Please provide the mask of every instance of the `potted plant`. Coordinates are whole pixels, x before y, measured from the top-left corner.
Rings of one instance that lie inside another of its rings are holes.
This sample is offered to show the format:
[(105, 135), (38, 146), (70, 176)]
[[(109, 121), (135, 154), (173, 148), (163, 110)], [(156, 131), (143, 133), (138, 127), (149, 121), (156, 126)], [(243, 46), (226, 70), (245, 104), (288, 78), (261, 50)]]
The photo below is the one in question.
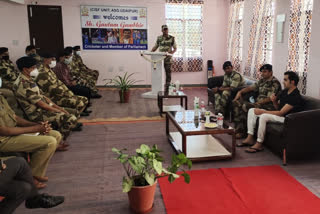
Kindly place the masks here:
[(125, 149), (119, 150), (113, 147), (112, 151), (118, 155), (116, 159), (120, 161), (123, 166), (126, 173), (122, 181), (122, 188), (123, 192), (127, 192), (131, 209), (136, 213), (146, 213), (152, 210), (155, 190), (157, 182), (157, 178), (168, 176), (169, 183), (171, 183), (181, 175), (176, 174), (178, 170), (182, 170), (181, 176), (183, 176), (186, 183), (190, 183), (190, 176), (183, 169), (179, 168), (184, 165), (190, 169), (193, 163), (182, 153), (172, 156), (171, 165), (166, 168), (162, 166), (163, 159), (160, 155), (160, 151), (155, 144), (152, 148), (144, 144), (142, 144), (136, 151), (136, 155), (129, 155), (124, 153)]
[(130, 93), (129, 89), (136, 83), (142, 81), (140, 80), (134, 80), (130, 78), (136, 73), (127, 74), (129, 73), (127, 71), (123, 76), (117, 75), (115, 78), (111, 79), (105, 79), (103, 80), (108, 80), (110, 81), (106, 83), (106, 85), (111, 84), (113, 84), (121, 90), (119, 90), (120, 102), (123, 103), (128, 103), (129, 101)]

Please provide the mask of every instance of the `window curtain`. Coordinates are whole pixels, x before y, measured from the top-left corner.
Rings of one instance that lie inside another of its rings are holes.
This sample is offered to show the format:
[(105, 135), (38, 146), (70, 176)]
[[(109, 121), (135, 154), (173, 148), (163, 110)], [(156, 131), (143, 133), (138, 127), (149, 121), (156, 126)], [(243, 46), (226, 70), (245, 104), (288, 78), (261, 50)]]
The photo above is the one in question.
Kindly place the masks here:
[(307, 76), (309, 57), (310, 44), (311, 30), (312, 12), (313, 6), (313, 0), (291, 0), (290, 17), (290, 22), (289, 33), (288, 62), (287, 69), (298, 73), (300, 78), (298, 88), (302, 94), (306, 94), (307, 80)]
[(254, 8), (253, 17), (251, 23), (251, 27), (249, 37), (249, 44), (248, 55), (244, 71), (244, 75), (252, 78), (257, 79), (260, 77), (259, 69), (262, 65), (267, 63), (272, 64), (272, 50), (273, 36), (274, 14), (274, 0), (256, 0)]
[(228, 40), (227, 47), (227, 59), (231, 61), (235, 70), (239, 72), (241, 72), (242, 55), (243, 39), (243, 18), (244, 0), (231, 0), (231, 3), (229, 11), (228, 33), (227, 42)]
[(166, 23), (168, 26), (170, 35), (174, 36), (177, 44), (177, 52), (174, 54), (173, 59), (172, 72), (198, 72), (203, 70), (202, 45), (202, 35), (203, 1), (197, 0), (166, 0)]

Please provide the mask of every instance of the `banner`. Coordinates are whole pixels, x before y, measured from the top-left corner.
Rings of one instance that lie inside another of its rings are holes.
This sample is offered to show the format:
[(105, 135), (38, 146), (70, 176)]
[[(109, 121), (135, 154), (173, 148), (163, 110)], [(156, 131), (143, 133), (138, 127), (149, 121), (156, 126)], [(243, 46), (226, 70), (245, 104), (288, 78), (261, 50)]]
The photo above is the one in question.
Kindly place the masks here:
[(106, 49), (109, 50), (148, 50), (147, 39), (147, 8), (143, 7), (137, 7), (93, 6), (86, 6), (80, 6), (81, 21), (82, 33), (83, 49), (88, 50)]

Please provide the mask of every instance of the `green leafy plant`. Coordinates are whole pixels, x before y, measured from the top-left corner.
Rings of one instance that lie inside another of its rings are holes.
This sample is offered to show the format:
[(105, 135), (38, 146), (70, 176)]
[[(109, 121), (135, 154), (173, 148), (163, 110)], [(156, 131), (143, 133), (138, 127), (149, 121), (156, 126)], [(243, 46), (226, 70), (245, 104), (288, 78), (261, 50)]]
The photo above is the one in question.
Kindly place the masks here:
[(121, 90), (121, 99), (123, 102), (124, 98), (124, 92), (126, 91), (134, 85), (135, 83), (143, 81), (141, 80), (135, 80), (131, 78), (135, 73), (128, 74), (128, 72), (124, 72), (126, 73), (122, 76), (118, 75), (116, 76), (112, 79), (104, 79), (104, 81), (106, 80), (108, 81), (105, 85), (113, 84), (118, 88)]
[(171, 165), (165, 169), (162, 164), (163, 159), (160, 155), (160, 151), (155, 144), (152, 148), (144, 144), (139, 147), (141, 148), (136, 149), (136, 154), (130, 156), (124, 153), (125, 149), (119, 150), (115, 148), (111, 149), (119, 156), (116, 159), (120, 161), (123, 166), (125, 170), (126, 174), (123, 178), (122, 185), (123, 192), (129, 192), (133, 186), (142, 186), (153, 185), (156, 181), (157, 178), (168, 176), (169, 183), (171, 183), (176, 179), (180, 177), (176, 174), (179, 168), (182, 172), (181, 176), (183, 176), (186, 183), (190, 183), (190, 176), (184, 170), (179, 167), (186, 165), (190, 170), (192, 166), (192, 162), (182, 153), (172, 156)]

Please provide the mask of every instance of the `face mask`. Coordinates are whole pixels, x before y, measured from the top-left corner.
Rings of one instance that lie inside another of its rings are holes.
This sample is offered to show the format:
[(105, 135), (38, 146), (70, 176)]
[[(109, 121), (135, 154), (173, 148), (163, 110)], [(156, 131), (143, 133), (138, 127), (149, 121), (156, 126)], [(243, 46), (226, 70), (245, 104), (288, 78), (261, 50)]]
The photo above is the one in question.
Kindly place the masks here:
[(37, 68), (35, 69), (34, 70), (30, 72), (30, 76), (34, 78), (36, 78), (38, 76), (39, 72)]
[(2, 59), (5, 60), (9, 60), (9, 55), (6, 55), (2, 56)]
[(69, 59), (65, 58), (65, 61), (64, 59), (65, 64), (70, 64), (72, 61), (72, 57), (68, 58)]
[(51, 61), (51, 63), (49, 65), (50, 68), (54, 68), (56, 65), (56, 61), (54, 60), (55, 61)]
[(2, 86), (2, 78), (0, 76), (0, 89)]
[(29, 54), (29, 57), (33, 57), (33, 58), (37, 56), (37, 54), (33, 53)]
[(81, 51), (76, 51), (76, 54), (79, 56), (81, 56)]

